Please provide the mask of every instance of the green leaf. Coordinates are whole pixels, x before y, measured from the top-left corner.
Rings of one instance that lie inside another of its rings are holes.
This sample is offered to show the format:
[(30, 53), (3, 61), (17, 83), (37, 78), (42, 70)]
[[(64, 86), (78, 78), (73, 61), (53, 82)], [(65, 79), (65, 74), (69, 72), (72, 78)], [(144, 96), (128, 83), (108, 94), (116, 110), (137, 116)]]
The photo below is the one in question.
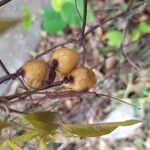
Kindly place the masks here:
[(141, 35), (141, 33), (137, 28), (135, 29), (131, 32), (131, 37), (133, 41), (135, 41), (139, 39)]
[(68, 3), (64, 3), (62, 8), (61, 13), (60, 13), (64, 21), (65, 22), (70, 25), (75, 26), (80, 26), (81, 24), (81, 20), (77, 12), (74, 4), (70, 2), (66, 2)]
[[(76, 17), (81, 20), (78, 14), (77, 13), (76, 7), (75, 5), (75, 1), (73, 0), (51, 0), (51, 4), (54, 10), (61, 13), (59, 14), (62, 14), (62, 11), (65, 11), (61, 9), (63, 9), (63, 5), (68, 5), (68, 3), (70, 4), (71, 2), (71, 6), (68, 7), (69, 6), (67, 6), (69, 9), (73, 9), (71, 8), (75, 9), (74, 14), (75, 12)], [(77, 7), (82, 18), (83, 18), (83, 1), (81, 0), (76, 0), (77, 2)], [(88, 6), (87, 11), (87, 21), (89, 21), (89, 22), (93, 20), (93, 13), (92, 9)], [(66, 17), (69, 16), (67, 15), (69, 14), (65, 13)], [(73, 15), (72, 11), (69, 12)], [(68, 21), (67, 23), (69, 24)], [(75, 24), (76, 26), (76, 23)]]
[(0, 36), (2, 34), (11, 28), (12, 28), (22, 21), (23, 20), (19, 18), (15, 19), (4, 19), (0, 18)]
[(128, 7), (128, 3), (124, 2), (125, 3), (121, 3), (123, 4), (121, 5), (123, 10), (126, 11), (127, 10), (129, 6)]
[(7, 143), (11, 149), (12, 150), (24, 150), (18, 146), (13, 142), (11, 140), (7, 140)]
[(25, 29), (29, 29), (31, 26), (31, 13), (28, 6), (27, 5), (23, 5), (22, 7), (22, 11), (24, 16), (23, 23), (23, 25)]
[(106, 33), (106, 37), (108, 40), (108, 45), (112, 47), (116, 47), (115, 48), (120, 46), (120, 45), (122, 41), (122, 35), (120, 31), (116, 30), (110, 30)]
[(103, 47), (99, 47), (98, 50), (100, 55), (104, 57), (106, 56), (106, 52), (104, 48)]
[(0, 120), (0, 130), (1, 130), (8, 127), (9, 125), (7, 122), (3, 121)]
[(127, 121), (119, 122), (111, 122), (105, 123), (89, 124), (64, 124), (63, 126), (64, 130), (68, 132), (76, 135), (80, 137), (96, 137), (108, 134), (110, 133), (118, 127), (121, 126), (127, 126), (135, 124), (140, 122), (142, 121), (136, 120), (125, 120)]
[(62, 19), (59, 13), (50, 8), (46, 8), (48, 9), (44, 9), (43, 20), (43, 26), (44, 30), (50, 33), (57, 33), (63, 30), (65, 26), (65, 24)]
[(61, 122), (60, 118), (56, 112), (47, 111), (45, 112), (37, 112), (26, 115), (25, 117), (35, 128), (39, 133), (40, 134), (45, 136), (46, 135), (51, 134), (55, 134), (56, 129), (60, 126)]
[(146, 22), (142, 21), (144, 22), (140, 22), (138, 26), (139, 31), (143, 33), (150, 33), (150, 24)]
[(22, 135), (15, 137), (12, 139), (11, 140), (16, 143), (21, 142), (29, 141), (30, 140), (38, 136), (40, 134), (36, 131), (31, 131), (29, 132), (28, 132)]
[[(77, 7), (79, 11), (79, 12), (83, 19), (83, 8), (84, 4), (83, 6), (84, 2), (85, 1), (80, 0), (76, 0), (77, 2)], [(91, 8), (91, 7), (88, 6), (87, 9), (87, 21), (91, 22), (92, 21), (94, 17), (93, 16), (93, 12)], [(74, 5), (75, 5), (75, 4), (74, 3)], [(76, 9), (76, 11), (77, 11), (77, 10)]]
[(64, 3), (68, 2), (72, 2), (72, 0), (52, 0), (50, 1), (52, 6), (55, 11), (60, 12)]

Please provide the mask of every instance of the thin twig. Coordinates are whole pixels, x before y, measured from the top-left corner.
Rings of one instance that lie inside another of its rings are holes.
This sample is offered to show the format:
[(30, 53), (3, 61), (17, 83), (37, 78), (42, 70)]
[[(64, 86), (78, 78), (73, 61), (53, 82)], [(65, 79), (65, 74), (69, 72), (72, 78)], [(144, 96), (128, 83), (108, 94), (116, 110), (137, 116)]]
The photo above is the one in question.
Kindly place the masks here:
[(125, 103), (131, 106), (140, 110), (141, 108), (135, 106), (130, 103), (127, 102), (115, 97), (101, 93), (100, 94), (95, 92), (87, 92), (95, 95), (98, 97), (102, 96), (111, 98), (118, 101)]
[(88, 0), (84, 0), (83, 11), (83, 21), (82, 25), (81, 36), (79, 42), (79, 46), (81, 46), (84, 39), (85, 29), (87, 17), (87, 6)]
[(23, 115), (28, 114), (22, 111), (17, 110), (10, 108), (8, 108), (10, 113), (12, 113), (23, 114), (25, 114)]
[[(92, 92), (86, 91), (81, 91), (77, 92), (73, 91), (69, 91), (55, 92), (49, 92), (45, 91), (47, 92), (41, 92), (37, 94), (46, 94), (46, 96), (45, 96), (41, 98), (40, 98), (41, 100), (45, 98), (44, 97), (48, 97), (47, 96), (52, 99), (60, 98), (60, 99), (68, 97), (76, 97), (86, 94), (93, 94), (98, 97), (103, 96), (111, 98), (127, 104), (133, 107), (140, 109), (140, 108), (137, 107), (132, 105), (132, 104), (129, 103), (118, 98), (108, 95), (101, 93)], [(6, 97), (8, 103), (11, 104), (18, 103), (16, 102), (21, 102), (21, 101), (26, 103), (28, 102), (32, 102), (30, 101), (32, 100), (28, 99), (22, 101), (21, 99), (16, 99), (18, 100), (13, 101), (13, 99), (8, 99), (10, 98), (9, 96), (5, 96), (5, 99)], [(35, 91), (29, 91), (33, 94), (36, 94)], [(40, 100), (36, 98), (35, 100), (34, 98), (35, 103), (36, 101), (40, 101)], [(21, 94), (25, 94), (25, 95), (29, 93), (25, 92)]]
[(54, 46), (51, 48), (39, 54), (34, 58), (37, 59), (43, 56), (44, 55), (48, 54), (54, 50), (55, 49), (59, 47), (65, 46), (66, 45), (70, 43), (74, 43), (75, 41), (76, 40), (72, 39), (68, 41)]
[(1, 59), (0, 60), (0, 65), (4, 72), (8, 75), (10, 75), (9, 71), (8, 70), (5, 66)]
[[(35, 98), (34, 101), (35, 103), (41, 101), (47, 100), (47, 96), (50, 100), (51, 97), (52, 100), (55, 99), (59, 98), (60, 99), (73, 97), (77, 97), (82, 95), (87, 94), (87, 91), (82, 91), (78, 92), (72, 91), (60, 91), (62, 92), (58, 91), (60, 92), (41, 92), (38, 94), (46, 95), (46, 96), (39, 98)], [(17, 103), (28, 104), (32, 103), (30, 99), (21, 99), (21, 97), (18, 97), (18, 99), (10, 99), (7, 101), (7, 105), (9, 105), (9, 106)], [(34, 93), (32, 94), (36, 94), (38, 93)], [(24, 94), (26, 94), (25, 92)], [(9, 98), (8, 96), (7, 98)]]
[(79, 11), (77, 4), (77, 0), (75, 0), (75, 4), (77, 12), (81, 20), (82, 21), (83, 21), (82, 17)]
[(45, 85), (45, 86), (39, 89), (31, 90), (20, 93), (15, 94), (7, 96), (0, 96), (0, 100), (4, 101), (8, 101), (18, 98), (27, 97), (28, 95), (39, 94), (37, 93), (43, 90), (45, 90), (49, 88), (62, 85), (64, 82), (64, 80), (60, 81), (54, 82), (51, 84)]
[[(128, 17), (126, 21), (127, 22), (125, 27), (123, 31), (122, 41), (120, 46), (119, 49), (121, 50), (124, 57), (129, 63), (130, 64), (139, 71), (140, 71), (140, 67), (139, 69), (128, 57), (125, 53), (123, 49), (124, 42), (126, 37), (127, 30), (129, 23), (130, 19)], [(132, 2), (129, 8), (130, 9), (132, 4)]]

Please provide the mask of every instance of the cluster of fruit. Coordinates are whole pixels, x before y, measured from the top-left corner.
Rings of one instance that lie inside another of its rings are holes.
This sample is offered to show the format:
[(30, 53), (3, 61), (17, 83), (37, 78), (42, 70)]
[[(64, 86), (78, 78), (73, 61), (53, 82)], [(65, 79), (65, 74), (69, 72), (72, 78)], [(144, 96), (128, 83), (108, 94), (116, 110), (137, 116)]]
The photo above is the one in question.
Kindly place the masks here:
[(82, 66), (78, 67), (80, 61), (80, 57), (79, 54), (72, 49), (66, 48), (61, 48), (56, 50), (51, 54), (50, 58), (50, 62), (45, 62), (45, 61), (41, 59), (37, 60), (33, 60), (28, 62), (22, 66), (23, 73), (23, 77), (26, 83), (29, 87), (34, 89), (41, 88), (43, 85), (45, 80), (47, 80), (49, 83), (50, 84), (54, 81), (56, 76), (56, 72), (59, 72), (63, 77), (68, 79), (67, 83), (64, 83), (65, 88), (70, 89), (74, 91), (80, 91), (89, 89), (93, 87), (96, 83), (96, 77), (93, 71), (92, 70)]

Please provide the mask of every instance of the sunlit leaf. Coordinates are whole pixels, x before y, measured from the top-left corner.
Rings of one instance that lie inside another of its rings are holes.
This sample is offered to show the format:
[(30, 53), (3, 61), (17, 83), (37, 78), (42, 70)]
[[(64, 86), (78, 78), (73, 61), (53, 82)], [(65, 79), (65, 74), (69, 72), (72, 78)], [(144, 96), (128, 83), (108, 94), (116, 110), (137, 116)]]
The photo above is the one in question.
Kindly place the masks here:
[(96, 137), (108, 134), (110, 133), (118, 127), (121, 126), (127, 126), (135, 124), (140, 122), (142, 121), (136, 120), (126, 120), (128, 121), (118, 122), (111, 122), (105, 123), (89, 124), (64, 124), (64, 126), (63, 126), (66, 131), (70, 133), (74, 134), (80, 137)]
[(23, 5), (22, 7), (22, 11), (24, 16), (23, 23), (23, 25), (25, 29), (29, 29), (31, 26), (31, 13), (27, 5)]
[(45, 112), (37, 112), (26, 115), (25, 117), (35, 128), (40, 134), (44, 135), (51, 134), (49, 133), (54, 134), (55, 134), (55, 131), (61, 123), (61, 122), (60, 118), (56, 112), (47, 111)]
[(138, 29), (134, 29), (131, 34), (131, 37), (133, 41), (135, 41), (139, 39), (141, 35), (141, 33)]
[(143, 33), (150, 33), (150, 23), (144, 22), (145, 21), (141, 22), (140, 22), (138, 26), (139, 31)]
[(20, 135), (16, 137), (15, 137), (12, 139), (11, 140), (16, 143), (21, 142), (23, 142), (31, 140), (39, 135), (40, 134), (36, 131), (31, 131), (29, 132), (28, 132), (22, 135)]
[(12, 150), (24, 150), (22, 148), (18, 146), (13, 142), (11, 140), (7, 140), (7, 143), (11, 149)]
[(65, 24), (62, 19), (59, 13), (55, 11), (51, 8), (46, 8), (48, 9), (44, 9), (43, 20), (43, 26), (44, 30), (50, 33), (57, 33), (63, 30), (65, 26)]
[(7, 31), (11, 28), (15, 26), (23, 20), (18, 18), (16, 19), (4, 19), (0, 18), (0, 34), (2, 34)]
[(52, 6), (55, 11), (60, 12), (64, 3), (69, 2), (74, 2), (71, 0), (52, 0), (50, 1)]
[(119, 47), (122, 41), (122, 35), (120, 31), (116, 30), (110, 30), (106, 33), (106, 37), (108, 40), (108, 45), (112, 47)]
[(1, 130), (8, 127), (9, 125), (10, 124), (5, 121), (1, 121), (0, 119), (0, 130)]

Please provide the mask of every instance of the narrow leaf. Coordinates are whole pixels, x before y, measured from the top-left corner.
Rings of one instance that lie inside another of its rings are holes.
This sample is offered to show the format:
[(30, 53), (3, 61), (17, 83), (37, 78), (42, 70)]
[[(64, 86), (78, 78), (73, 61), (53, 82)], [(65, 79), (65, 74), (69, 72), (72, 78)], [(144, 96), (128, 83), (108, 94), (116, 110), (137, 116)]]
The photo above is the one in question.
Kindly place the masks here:
[(12, 150), (24, 150), (22, 148), (18, 146), (13, 142), (11, 140), (7, 140), (7, 143)]
[(61, 123), (61, 122), (60, 118), (56, 112), (47, 111), (45, 112), (38, 112), (29, 114), (24, 117), (35, 127), (35, 129), (42, 135), (46, 135), (52, 133), (50, 134), (55, 134), (55, 131)]
[(21, 142), (29, 141), (30, 140), (38, 136), (40, 134), (36, 131), (31, 131), (29, 132), (28, 132), (22, 135), (15, 137), (12, 139), (11, 140), (16, 143)]
[(61, 121), (59, 116), (58, 113), (49, 111), (44, 111), (46, 112), (36, 112), (26, 115), (25, 116), (26, 119), (31, 122), (33, 121), (37, 121), (45, 123), (50, 123), (48, 124), (54, 123), (52, 124), (58, 123), (62, 122)]
[(0, 36), (2, 34), (11, 28), (15, 26), (20, 22), (21, 22), (22, 19), (16, 18), (18, 19), (4, 19), (0, 18)]
[(109, 122), (105, 123), (89, 124), (64, 124), (63, 126), (64, 130), (68, 132), (76, 135), (80, 137), (96, 137), (108, 134), (110, 133), (118, 127), (121, 126), (129, 126), (140, 122), (142, 121), (136, 120), (125, 120), (127, 121), (119, 122)]

